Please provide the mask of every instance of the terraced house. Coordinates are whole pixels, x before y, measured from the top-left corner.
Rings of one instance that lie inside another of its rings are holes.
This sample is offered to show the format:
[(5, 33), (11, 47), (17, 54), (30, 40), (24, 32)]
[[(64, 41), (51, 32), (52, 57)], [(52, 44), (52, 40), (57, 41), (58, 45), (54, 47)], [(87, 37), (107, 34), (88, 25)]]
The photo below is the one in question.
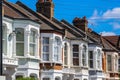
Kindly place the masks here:
[[(38, 0), (36, 4), (36, 12), (32, 10), (28, 7), (19, 1), (14, 4), (4, 0), (3, 3), (3, 66), (4, 68), (3, 73), (6, 77), (6, 80), (15, 80), (20, 77), (32, 77), (36, 79), (34, 80), (118, 80), (118, 66), (119, 50), (120, 49), (115, 46), (109, 41), (108, 37), (104, 37), (93, 31), (88, 27), (88, 22), (86, 18), (86, 17), (79, 18), (77, 17), (73, 19), (73, 24), (70, 23), (65, 20), (64, 19), (60, 21), (55, 18), (54, 17), (54, 5), (52, 1), (53, 0)], [(119, 44), (119, 40), (118, 42), (117, 46)]]

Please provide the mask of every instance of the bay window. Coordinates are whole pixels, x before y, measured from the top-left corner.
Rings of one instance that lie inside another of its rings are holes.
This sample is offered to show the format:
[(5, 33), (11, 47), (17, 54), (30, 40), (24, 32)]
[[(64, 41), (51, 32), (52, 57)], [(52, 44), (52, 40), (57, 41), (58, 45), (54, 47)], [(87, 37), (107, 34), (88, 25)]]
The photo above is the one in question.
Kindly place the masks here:
[(107, 55), (107, 69), (108, 71), (112, 71), (112, 56), (111, 55)]
[(67, 65), (68, 60), (67, 62), (68, 57), (67, 59), (68, 54), (67, 56), (68, 50), (67, 52), (68, 48), (66, 42), (64, 45), (64, 65)]
[(49, 41), (49, 37), (43, 37), (43, 42), (42, 40), (43, 46), (43, 51), (42, 49), (43, 52), (43, 56), (42, 54), (43, 58), (41, 58), (45, 61), (49, 61), (49, 46), (50, 42)]
[(22, 28), (17, 28), (15, 29), (17, 33), (16, 34), (16, 55), (19, 56), (24, 56), (24, 29)]
[(33, 30), (31, 30), (30, 37), (30, 43), (29, 45), (30, 49), (29, 47), (30, 53), (31, 56), (35, 56), (36, 48), (36, 40), (35, 35), (36, 37), (36, 32)]
[(60, 38), (56, 37), (55, 39), (54, 46), (54, 60), (57, 61), (59, 60), (60, 48)]
[(5, 55), (7, 55), (7, 28), (8, 27), (4, 26), (2, 28), (3, 32), (2, 30), (2, 53)]
[(93, 59), (94, 61), (93, 51), (89, 51), (89, 68), (94, 68), (94, 62)]
[(87, 66), (86, 61), (86, 55), (87, 49), (85, 45), (83, 45), (82, 54), (82, 64), (83, 66)]
[(78, 66), (79, 66), (79, 45), (74, 44), (73, 47), (73, 65)]

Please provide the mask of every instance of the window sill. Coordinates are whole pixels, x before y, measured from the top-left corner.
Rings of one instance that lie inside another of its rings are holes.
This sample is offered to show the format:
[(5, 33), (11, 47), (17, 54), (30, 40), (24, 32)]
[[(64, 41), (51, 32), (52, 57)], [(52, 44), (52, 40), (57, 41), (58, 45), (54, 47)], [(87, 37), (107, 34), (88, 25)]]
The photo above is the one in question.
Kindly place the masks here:
[(90, 69), (86, 66), (83, 66), (80, 68), (85, 69)]
[(24, 57), (26, 56), (16, 56), (16, 58), (26, 58), (30, 59), (28, 58), (32, 59), (41, 60), (39, 58), (32, 56)]
[(42, 61), (39, 63), (53, 63), (62, 64), (62, 62), (58, 62), (50, 61)]

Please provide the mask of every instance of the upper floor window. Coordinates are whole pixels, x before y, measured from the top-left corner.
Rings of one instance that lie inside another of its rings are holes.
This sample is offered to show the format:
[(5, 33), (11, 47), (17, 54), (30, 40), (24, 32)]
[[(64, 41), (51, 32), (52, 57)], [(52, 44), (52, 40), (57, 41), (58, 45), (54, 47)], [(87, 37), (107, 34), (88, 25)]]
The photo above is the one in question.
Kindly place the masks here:
[(75, 44), (73, 46), (73, 65), (78, 66), (79, 66), (79, 45)]
[(68, 60), (67, 55), (68, 57), (67, 53), (68, 47), (67, 48), (67, 43), (65, 43), (64, 46), (64, 65), (67, 65), (67, 61), (68, 63), (67, 58)]
[(17, 28), (15, 29), (17, 33), (16, 34), (16, 55), (19, 56), (24, 56), (24, 29), (22, 28)]
[(31, 56), (35, 56), (36, 49), (35, 51), (36, 47), (36, 40), (35, 35), (36, 37), (36, 32), (33, 30), (31, 30), (30, 37), (30, 44), (29, 45), (30, 49), (28, 50), (30, 50), (30, 54)]
[(107, 67), (108, 71), (112, 71), (112, 56), (111, 55), (107, 55)]
[(56, 37), (55, 36), (54, 48), (54, 60), (57, 61), (59, 60), (60, 48), (60, 38)]
[(7, 28), (8, 27), (4, 26), (2, 28), (2, 46), (3, 44), (2, 48), (3, 54), (6, 55), (7, 53)]
[(94, 62), (93, 51), (89, 51), (89, 67), (92, 68), (94, 67)]
[(100, 69), (101, 67), (101, 62), (100, 64), (101, 58), (101, 53), (99, 49), (97, 51), (97, 68)]
[(82, 54), (82, 64), (83, 66), (87, 66), (86, 61), (86, 55), (87, 49), (85, 45), (83, 45)]
[(50, 45), (49, 47), (50, 42), (49, 41), (49, 37), (43, 37), (43, 42), (42, 40), (43, 46), (43, 60), (45, 61), (49, 61), (49, 49)]

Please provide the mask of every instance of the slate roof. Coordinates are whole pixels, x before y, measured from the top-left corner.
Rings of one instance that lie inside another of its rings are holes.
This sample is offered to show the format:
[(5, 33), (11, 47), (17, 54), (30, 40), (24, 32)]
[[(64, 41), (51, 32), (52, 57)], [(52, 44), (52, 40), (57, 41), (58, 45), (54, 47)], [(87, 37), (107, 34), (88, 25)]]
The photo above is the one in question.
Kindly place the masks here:
[(35, 12), (19, 1), (15, 2), (17, 3), (15, 4), (5, 1), (3, 1), (4, 11), (4, 16), (14, 19), (26, 19), (34, 21), (38, 23), (38, 21), (41, 27), (40, 29), (43, 30), (54, 30), (59, 32), (64, 33), (62, 29), (64, 29), (58, 26), (60, 25), (55, 24), (55, 23), (44, 16), (42, 14)]
[(109, 43), (115, 47), (120, 51), (120, 35), (116, 36), (118, 35), (114, 36), (103, 36)]
[(103, 37), (101, 37), (101, 41), (103, 46), (103, 50), (106, 51), (117, 51), (118, 53), (118, 50), (113, 46)]

